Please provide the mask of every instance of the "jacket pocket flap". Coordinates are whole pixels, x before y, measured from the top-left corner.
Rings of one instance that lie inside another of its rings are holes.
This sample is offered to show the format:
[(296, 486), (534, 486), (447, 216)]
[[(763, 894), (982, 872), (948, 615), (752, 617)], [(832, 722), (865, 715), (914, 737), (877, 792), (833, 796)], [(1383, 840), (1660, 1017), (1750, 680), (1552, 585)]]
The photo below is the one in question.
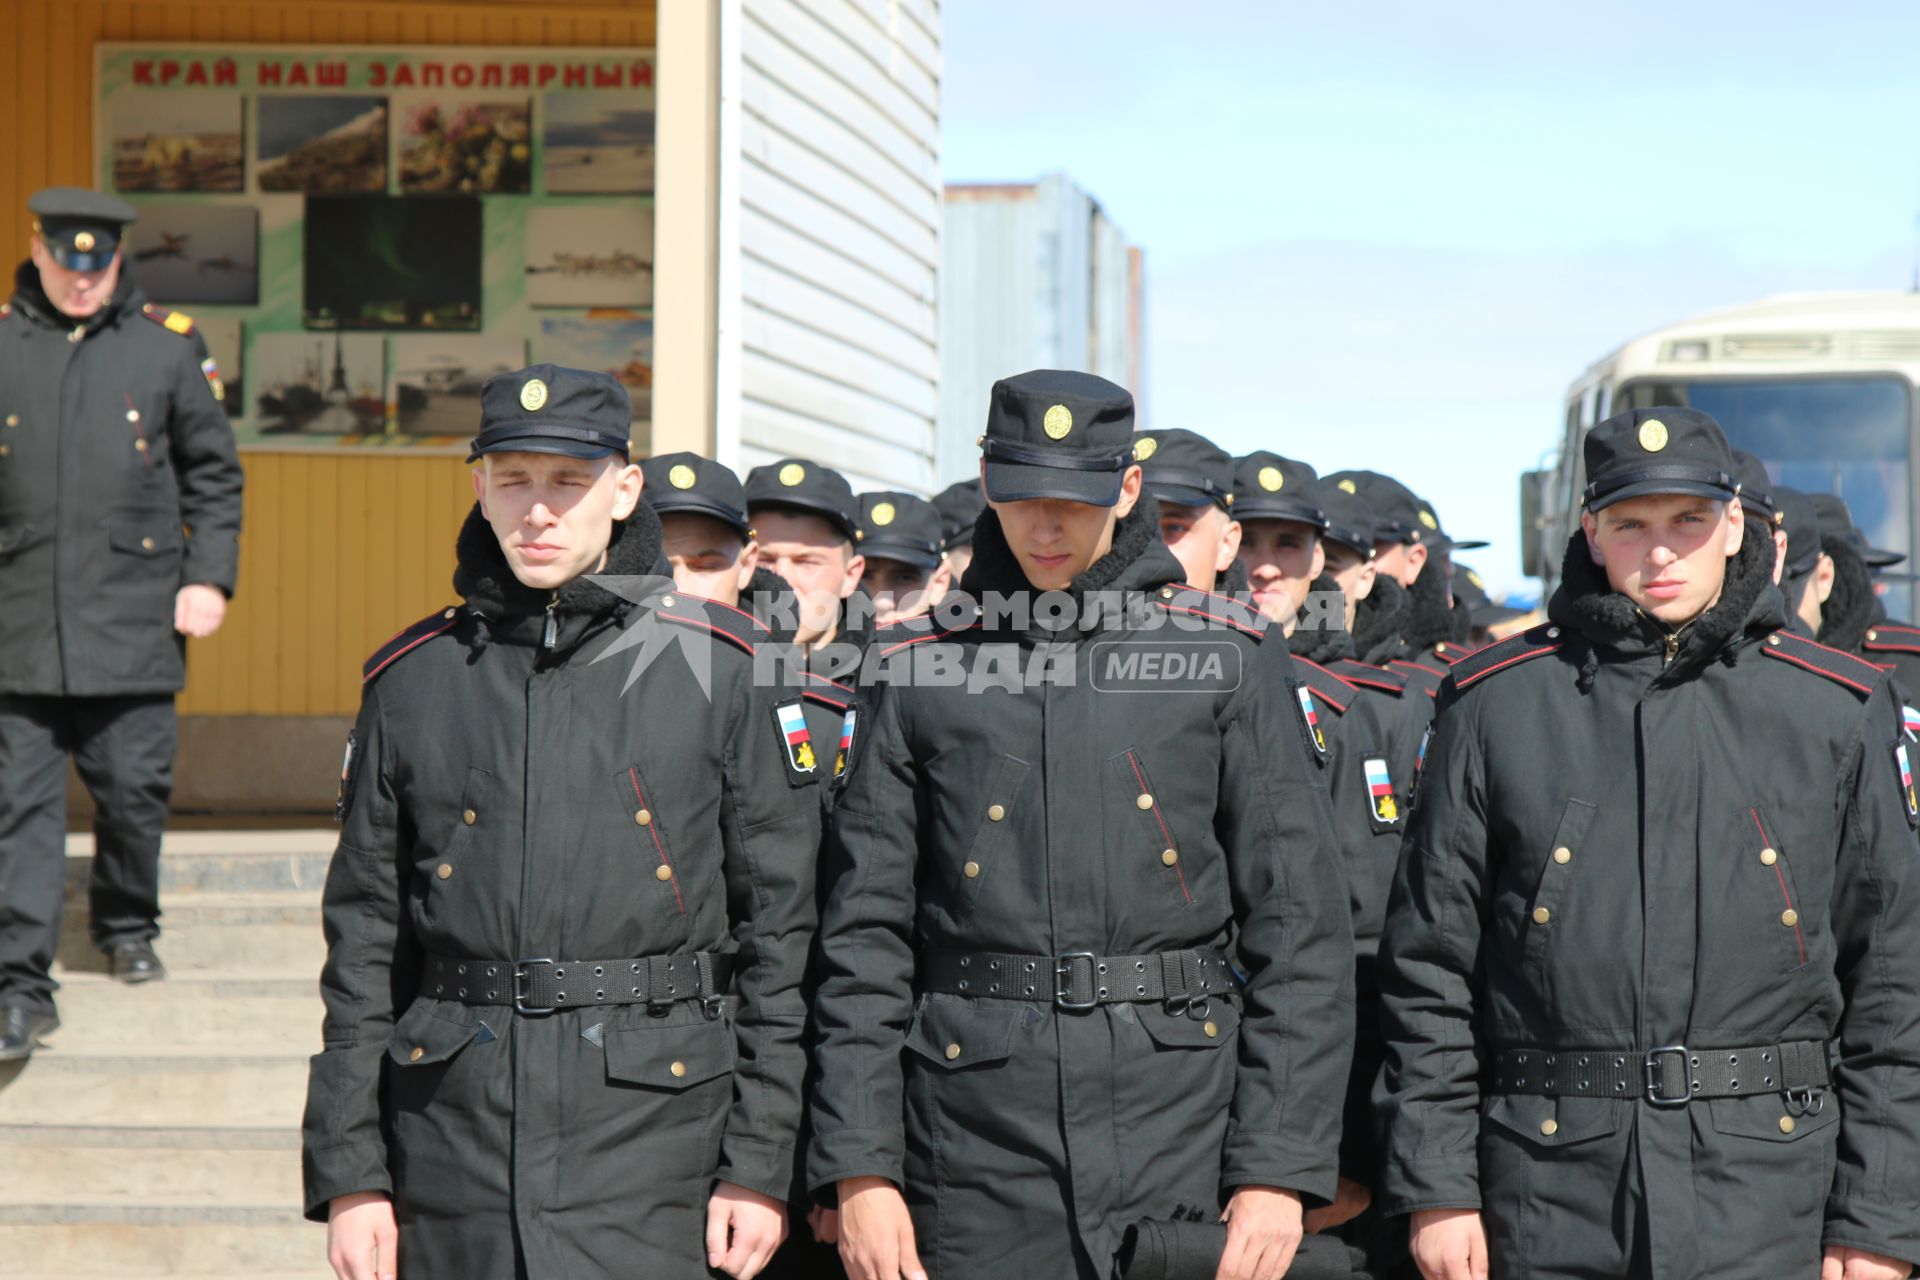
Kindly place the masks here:
[(1722, 1134), (1775, 1142), (1792, 1142), (1838, 1122), (1840, 1111), (1838, 1099), (1830, 1091), (1822, 1094), (1819, 1112), (1801, 1115), (1801, 1108), (1787, 1103), (1778, 1093), (1742, 1097), (1709, 1099), (1708, 1103), (1713, 1129)]
[(606, 1030), (604, 1043), (608, 1079), (677, 1091), (729, 1073), (733, 1067), (735, 1038), (732, 1027), (722, 1019), (674, 1025), (648, 1026)]
[(1499, 1094), (1489, 1098), (1484, 1113), (1485, 1119), (1537, 1146), (1549, 1148), (1563, 1147), (1615, 1133), (1621, 1125), (1623, 1109), (1634, 1103), (1610, 1098), (1560, 1098), (1515, 1094)]
[(177, 550), (184, 544), (181, 529), (177, 522), (161, 516), (145, 517), (122, 517), (109, 520), (106, 524), (109, 544), (116, 550), (141, 555), (157, 555)]
[(1024, 1006), (1018, 1002), (996, 1001), (990, 1004), (965, 997), (928, 995), (922, 1003), (907, 1034), (906, 1046), (933, 1064), (954, 1070), (985, 1062), (1000, 1061), (1010, 1056), (1012, 1036)]
[(0, 524), (0, 555), (15, 553), (46, 540), (49, 534), (34, 525), (24, 522)]
[(1216, 1048), (1231, 1041), (1240, 1021), (1240, 1012), (1226, 1000), (1213, 1000), (1204, 1017), (1171, 1013), (1161, 1005), (1136, 1004), (1138, 1020), (1155, 1042), (1164, 1048)]
[(388, 1056), (396, 1064), (403, 1067), (427, 1066), (446, 1062), (463, 1050), (480, 1032), (482, 1025), (478, 1020), (468, 1023), (455, 1022), (437, 1016), (428, 1004), (415, 1004), (400, 1018), (388, 1042)]

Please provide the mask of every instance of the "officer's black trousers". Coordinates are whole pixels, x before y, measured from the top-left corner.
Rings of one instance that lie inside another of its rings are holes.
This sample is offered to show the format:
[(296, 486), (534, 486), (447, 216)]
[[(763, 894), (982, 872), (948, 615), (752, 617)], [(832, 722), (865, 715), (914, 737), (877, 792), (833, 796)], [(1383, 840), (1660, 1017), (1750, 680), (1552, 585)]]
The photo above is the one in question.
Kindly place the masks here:
[(89, 888), (91, 938), (100, 947), (159, 935), (158, 866), (177, 739), (177, 719), (172, 695), (126, 697), (0, 696), (0, 1004), (52, 1011), (54, 984), (50, 972), (58, 937), (65, 879), (66, 761), (71, 757), (95, 804), (96, 849)]

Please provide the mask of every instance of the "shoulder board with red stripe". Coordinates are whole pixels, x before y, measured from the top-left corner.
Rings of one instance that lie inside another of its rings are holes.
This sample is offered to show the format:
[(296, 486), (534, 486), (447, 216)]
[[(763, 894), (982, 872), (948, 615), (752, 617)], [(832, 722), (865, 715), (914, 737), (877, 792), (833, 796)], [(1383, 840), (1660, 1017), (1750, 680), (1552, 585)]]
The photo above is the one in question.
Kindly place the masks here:
[(1400, 673), (1362, 663), (1354, 659), (1342, 658), (1329, 664), (1329, 669), (1348, 683), (1402, 697), (1407, 690), (1408, 682)]
[(1199, 617), (1225, 626), (1257, 639), (1263, 637), (1270, 623), (1264, 614), (1234, 599), (1190, 587), (1169, 585), (1153, 594), (1152, 602), (1174, 614)]
[(804, 698), (837, 711), (844, 712), (853, 704), (855, 690), (846, 685), (815, 673), (805, 672), (801, 692)]
[(771, 635), (769, 630), (749, 614), (714, 600), (677, 591), (660, 599), (654, 610), (654, 616), (664, 621), (695, 628), (729, 642), (749, 655), (754, 653), (757, 645), (768, 642)]
[(1430, 697), (1437, 697), (1438, 691), (1446, 676), (1446, 672), (1413, 661), (1396, 659), (1389, 662), (1389, 669), (1404, 678), (1409, 690), (1421, 692)]
[(883, 658), (921, 642), (943, 639), (960, 632), (973, 630), (981, 624), (978, 604), (967, 598), (964, 603), (956, 602), (950, 607), (945, 603), (931, 615), (923, 614), (878, 626), (874, 631), (871, 646)]
[(1532, 659), (1558, 651), (1562, 647), (1561, 630), (1558, 626), (1548, 625), (1527, 630), (1502, 641), (1473, 652), (1452, 667), (1451, 678), (1456, 688), (1463, 690), (1493, 674)]
[(458, 610), (449, 606), (405, 628), (386, 641), (363, 665), (363, 683), (371, 681), (400, 658), (456, 625)]
[(1330, 670), (1310, 660), (1294, 655), (1293, 660), (1296, 679), (1311, 690), (1315, 696), (1344, 715), (1356, 692), (1353, 686)]
[(1903, 652), (1920, 654), (1920, 628), (1898, 623), (1881, 623), (1868, 630), (1862, 644), (1863, 650), (1873, 652)]
[(188, 336), (194, 332), (194, 321), (187, 313), (174, 310), (152, 303), (142, 305), (141, 314), (169, 331), (181, 336)]
[(1876, 683), (1886, 677), (1880, 668), (1862, 659), (1782, 630), (1768, 636), (1762, 649), (1767, 655), (1822, 676), (1848, 689), (1864, 699), (1872, 693)]

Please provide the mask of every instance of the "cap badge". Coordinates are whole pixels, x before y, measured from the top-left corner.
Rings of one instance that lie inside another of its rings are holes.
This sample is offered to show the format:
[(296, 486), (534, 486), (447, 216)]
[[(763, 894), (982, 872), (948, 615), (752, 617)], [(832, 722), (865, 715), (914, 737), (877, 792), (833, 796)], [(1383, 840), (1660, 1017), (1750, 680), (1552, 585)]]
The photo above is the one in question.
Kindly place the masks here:
[(1341, 491), (1351, 495), (1357, 495), (1357, 485), (1352, 479), (1343, 479), (1337, 483), (1337, 488)]
[(877, 526), (885, 526), (891, 524), (895, 517), (896, 513), (894, 506), (888, 502), (881, 502), (874, 505), (869, 514), (873, 524)]
[(1421, 508), (1418, 512), (1418, 520), (1429, 530), (1438, 530), (1439, 526), (1436, 517), (1429, 511)]
[(1656, 453), (1664, 449), (1669, 442), (1669, 433), (1664, 423), (1656, 419), (1645, 421), (1639, 428), (1638, 437), (1639, 444), (1647, 452)]
[[(1154, 437), (1143, 436), (1135, 441), (1132, 454), (1134, 462), (1144, 462), (1152, 457), (1157, 450), (1157, 441)], [(1048, 432), (1051, 436), (1051, 411), (1048, 416)], [(1065, 434), (1064, 429), (1061, 434)]]
[(74, 248), (82, 253), (91, 251), (96, 243), (96, 239), (92, 232), (83, 230), (74, 235)]
[(1263, 490), (1270, 492), (1276, 492), (1283, 488), (1284, 480), (1284, 474), (1278, 467), (1266, 466), (1260, 469), (1257, 475), (1258, 483)]
[(1043, 430), (1050, 439), (1059, 440), (1068, 435), (1074, 423), (1071, 412), (1064, 404), (1056, 404), (1047, 410), (1043, 419)]
[(804, 467), (798, 463), (789, 463), (781, 467), (777, 477), (782, 486), (793, 487), (798, 486), (804, 478), (805, 474)]
[(678, 464), (671, 468), (668, 477), (669, 482), (674, 488), (683, 490), (690, 489), (695, 485), (697, 477), (693, 468), (684, 464)]
[(538, 411), (548, 402), (548, 388), (546, 383), (538, 378), (531, 378), (523, 385), (519, 398), (520, 403), (524, 410), (531, 412)]

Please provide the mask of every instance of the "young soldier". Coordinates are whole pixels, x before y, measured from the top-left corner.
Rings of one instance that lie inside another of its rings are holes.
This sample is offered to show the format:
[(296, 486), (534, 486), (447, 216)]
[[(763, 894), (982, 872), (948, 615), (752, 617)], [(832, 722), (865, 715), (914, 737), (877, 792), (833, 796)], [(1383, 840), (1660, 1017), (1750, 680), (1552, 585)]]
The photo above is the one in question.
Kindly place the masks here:
[(663, 551), (678, 589), (735, 609), (759, 566), (759, 548), (748, 517), (743, 486), (734, 472), (722, 464), (687, 451), (652, 457), (641, 463), (644, 499), (661, 521)]
[(861, 494), (859, 533), (864, 563), (862, 589), (875, 610), (875, 624), (883, 626), (926, 613), (936, 606), (952, 586), (952, 577), (942, 549), (941, 513), (928, 500), (906, 493), (884, 491)]
[(761, 562), (791, 585), (798, 597), (799, 617), (794, 641), (810, 649), (822, 649), (837, 642), (855, 640), (866, 627), (861, 621), (848, 636), (844, 609), (860, 584), (865, 562), (858, 550), (858, 506), (847, 480), (837, 471), (792, 457), (752, 469), (744, 482), (749, 514), (759, 541)]
[(1387, 1127), (1386, 1208), (1412, 1215), (1411, 1249), (1429, 1280), (1487, 1276), (1578, 1277), (1822, 1276), (1824, 1280), (1899, 1280), (1920, 1250), (1920, 1212), (1910, 1188), (1920, 1157), (1920, 918), (1919, 807), (1897, 699), (1876, 667), (1785, 633), (1771, 538), (1748, 536), (1722, 431), (1705, 413), (1658, 407), (1615, 416), (1588, 433), (1582, 529), (1570, 539), (1550, 621), (1453, 666), (1427, 754), (1381, 950), (1389, 1053), (1377, 1094)]
[[(1125, 1227), (1137, 1218), (1224, 1218), (1230, 1227), (1220, 1277), (1271, 1280), (1285, 1270), (1301, 1236), (1303, 1199), (1330, 1200), (1351, 1027), (1351, 939), (1322, 780), (1308, 757), (1284, 639), (1251, 611), (1179, 585), (1183, 570), (1162, 544), (1132, 456), (1133, 400), (1124, 390), (1092, 375), (1041, 370), (995, 384), (982, 451), (988, 511), (979, 518), (965, 591), (927, 619), (887, 629), (874, 654), (885, 676), (834, 815), (815, 1101), (808, 1175), (817, 1196), (840, 1207), (840, 1249), (852, 1280), (1010, 1276), (1106, 1280)], [(1165, 685), (1113, 673), (1210, 652), (1225, 677)]]
[(971, 562), (973, 527), (984, 505), (980, 481), (973, 478), (952, 484), (935, 496), (933, 502), (941, 515), (944, 549), (951, 578), (957, 584)]
[[(819, 769), (802, 767), (798, 704), (754, 687), (750, 649), (765, 634), (740, 613), (672, 594), (638, 607), (592, 580), (663, 573), (659, 528), (626, 455), (630, 410), (625, 389), (610, 376), (544, 365), (487, 380), (474, 452), (477, 505), (461, 533), (455, 587), (466, 600), (396, 635), (372, 660), (342, 782), (343, 830), (326, 889), (325, 1048), (313, 1061), (305, 1124), (306, 1214), (329, 1223), (329, 1259), (341, 1280), (390, 1276), (462, 1278), (754, 1275), (782, 1238), (803, 1072), (801, 984), (813, 929)], [(682, 640), (711, 660), (691, 666)]]
[(1142, 432), (1134, 440), (1133, 459), (1141, 465), (1144, 488), (1158, 503), (1160, 536), (1181, 565), (1187, 585), (1204, 592), (1214, 593), (1234, 564), (1243, 532), (1233, 513), (1233, 464), (1230, 455), (1205, 438), (1184, 429)]

